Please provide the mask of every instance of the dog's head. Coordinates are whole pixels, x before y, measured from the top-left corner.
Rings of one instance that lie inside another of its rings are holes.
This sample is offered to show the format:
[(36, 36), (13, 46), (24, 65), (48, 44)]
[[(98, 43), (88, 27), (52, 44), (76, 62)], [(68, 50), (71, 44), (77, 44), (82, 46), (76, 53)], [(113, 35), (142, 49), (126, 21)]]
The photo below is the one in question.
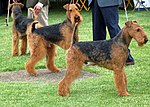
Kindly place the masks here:
[(67, 4), (62, 7), (65, 9), (66, 9), (66, 13), (67, 19), (69, 19), (74, 26), (76, 22), (77, 23), (80, 24), (83, 18), (82, 17), (80, 13), (79, 12), (80, 5), (78, 4)]
[(12, 18), (16, 17), (20, 12), (21, 14), (21, 7), (22, 9), (24, 5), (22, 3), (18, 3), (17, 2), (13, 3), (8, 6), (8, 10), (11, 10), (12, 11), (11, 16)]
[(127, 27), (127, 31), (131, 38), (134, 38), (137, 42), (139, 46), (142, 46), (147, 43), (148, 39), (146, 34), (143, 28), (135, 21), (127, 21), (125, 24), (126, 29)]
[(23, 8), (25, 6), (21, 3), (19, 3), (16, 2), (11, 4), (8, 6), (9, 11), (10, 9), (12, 12), (14, 7), (18, 7)]

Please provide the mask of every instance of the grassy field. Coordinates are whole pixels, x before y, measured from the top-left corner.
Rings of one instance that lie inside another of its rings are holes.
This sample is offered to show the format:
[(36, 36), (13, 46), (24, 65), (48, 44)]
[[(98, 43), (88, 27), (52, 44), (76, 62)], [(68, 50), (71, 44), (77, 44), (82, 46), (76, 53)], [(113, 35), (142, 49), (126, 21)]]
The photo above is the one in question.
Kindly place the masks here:
[[(38, 83), (16, 82), (0, 82), (0, 107), (105, 107), (150, 107), (150, 53), (149, 55), (150, 49), (150, 42), (146, 43), (145, 47), (139, 48), (135, 40), (133, 40), (130, 46), (131, 52), (135, 60), (135, 66), (130, 66), (124, 67), (127, 73), (128, 83), (128, 90), (131, 95), (127, 97), (121, 97), (117, 96), (117, 93), (114, 86), (113, 72), (109, 70), (95, 66), (96, 67), (83, 67), (83, 70), (96, 73), (100, 75), (100, 77), (96, 78), (80, 80), (76, 80), (72, 85), (71, 90), (71, 95), (68, 97), (60, 97), (57, 93), (57, 83), (52, 84), (44, 83)], [(12, 20), (10, 20), (8, 28), (5, 25), (5, 16), (1, 16), (0, 19), (0, 72), (24, 70), (24, 64), (29, 59), (29, 55), (14, 57), (11, 56), (11, 35), (12, 33), (11, 28)], [(92, 41), (92, 28), (91, 30), (92, 25), (91, 20), (91, 11), (87, 12), (83, 10), (81, 13), (83, 17), (83, 22), (80, 27), (79, 32), (80, 41)], [(139, 11), (131, 12), (133, 11), (128, 11), (129, 20), (135, 20), (142, 26), (143, 26), (149, 37), (150, 33), (150, 12), (143, 11)], [(65, 17), (65, 11), (61, 10), (56, 10), (52, 9), (54, 10), (50, 10), (49, 17), (49, 24), (59, 23), (63, 21)], [(58, 47), (57, 50), (56, 65), (60, 68), (65, 68), (65, 50)], [(123, 10), (120, 10), (120, 21), (119, 23), (122, 28), (126, 20), (125, 15)], [(41, 69), (45, 68), (45, 59), (36, 65), (36, 69)]]

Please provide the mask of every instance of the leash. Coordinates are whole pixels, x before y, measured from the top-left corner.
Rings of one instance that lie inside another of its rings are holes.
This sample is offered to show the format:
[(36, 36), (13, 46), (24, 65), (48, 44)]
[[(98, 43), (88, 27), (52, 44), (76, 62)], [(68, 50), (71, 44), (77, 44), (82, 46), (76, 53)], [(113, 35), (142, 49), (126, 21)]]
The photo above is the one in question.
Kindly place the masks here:
[(6, 21), (6, 26), (8, 26), (9, 18), (9, 10), (10, 0), (8, 0), (8, 4), (7, 11), (7, 18), (5, 19)]
[(126, 15), (126, 19), (128, 22), (128, 15), (126, 7), (125, 0), (122, 0), (124, 5), (125, 15)]
[(76, 41), (76, 33), (78, 25), (78, 23), (76, 22), (73, 30), (72, 37), (72, 41), (71, 39), (72, 43), (70, 44), (74, 44)]

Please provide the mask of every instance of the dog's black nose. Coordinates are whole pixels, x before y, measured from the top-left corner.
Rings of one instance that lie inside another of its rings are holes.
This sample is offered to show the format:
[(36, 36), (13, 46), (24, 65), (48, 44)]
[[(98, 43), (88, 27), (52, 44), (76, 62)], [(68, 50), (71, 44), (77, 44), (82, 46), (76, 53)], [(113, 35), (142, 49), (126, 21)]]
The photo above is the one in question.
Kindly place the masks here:
[(146, 44), (148, 41), (147, 37), (144, 42)]
[(77, 15), (73, 18), (75, 18), (75, 22), (78, 22), (80, 19), (81, 18)]
[(80, 18), (80, 17), (76, 15), (75, 18), (76, 20)]

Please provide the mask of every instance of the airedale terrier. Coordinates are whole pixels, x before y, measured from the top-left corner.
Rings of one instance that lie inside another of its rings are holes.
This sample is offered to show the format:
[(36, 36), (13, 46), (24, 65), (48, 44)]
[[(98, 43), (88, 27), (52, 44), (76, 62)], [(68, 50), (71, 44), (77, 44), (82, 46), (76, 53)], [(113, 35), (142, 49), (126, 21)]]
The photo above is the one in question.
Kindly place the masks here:
[[(27, 71), (30, 75), (36, 75), (35, 64), (40, 60), (46, 55), (46, 66), (50, 71), (55, 72), (60, 72), (60, 69), (57, 68), (54, 63), (55, 51), (55, 45), (57, 45), (64, 49), (68, 49), (72, 43), (71, 44), (72, 40), (73, 34), (75, 23), (76, 23), (80, 24), (82, 20), (82, 17), (79, 12), (78, 6), (75, 5), (77, 4), (67, 4), (63, 6), (66, 11), (66, 16), (67, 16), (66, 20), (61, 23), (52, 25), (50, 26), (46, 26), (39, 28), (35, 29), (36, 21), (31, 24), (29, 28), (29, 34), (27, 35), (29, 44), (30, 52), (30, 58), (27, 62), (25, 66), (25, 67)], [(78, 33), (76, 30), (76, 41), (78, 41)]]
[(142, 27), (139, 25), (138, 25), (136, 21), (128, 21), (125, 23), (125, 27), (112, 39), (108, 40), (103, 40), (91, 42), (76, 42), (76, 43), (72, 45), (72, 47), (67, 50), (66, 61), (67, 59), (67, 69), (65, 77), (60, 81), (58, 87), (58, 91), (59, 95), (63, 96), (67, 96), (69, 94), (70, 90), (71, 83), (78, 77), (82, 69), (83, 64), (88, 61), (94, 62), (96, 64), (101, 67), (103, 67), (114, 71), (114, 77), (115, 85), (119, 95), (122, 96), (128, 96), (127, 84), (127, 80), (124, 68), (128, 54), (128, 47), (133, 37), (136, 40), (139, 46), (143, 46), (148, 41), (147, 36), (144, 31)]
[[(9, 10), (10, 8), (12, 12), (12, 16), (11, 14), (13, 20), (12, 29), (12, 56), (17, 56), (19, 53), (18, 51), (19, 39), (21, 39), (20, 49), (20, 55), (22, 55), (26, 54), (27, 46), (27, 39), (26, 35), (27, 25), (32, 22), (34, 21), (34, 19), (25, 17), (22, 13), (21, 7), (22, 8), (24, 5), (22, 3), (18, 3), (17, 2), (13, 3), (9, 5)], [(33, 15), (35, 15), (34, 13)]]

